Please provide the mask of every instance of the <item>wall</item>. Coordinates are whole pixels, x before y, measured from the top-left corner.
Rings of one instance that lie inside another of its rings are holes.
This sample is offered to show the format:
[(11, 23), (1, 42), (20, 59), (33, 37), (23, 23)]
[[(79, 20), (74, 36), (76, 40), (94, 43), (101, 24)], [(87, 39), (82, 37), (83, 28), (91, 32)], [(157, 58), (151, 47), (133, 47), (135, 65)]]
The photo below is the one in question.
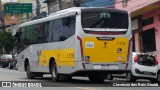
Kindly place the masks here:
[(122, 4), (122, 0), (115, 0), (115, 8), (129, 11), (131, 12), (139, 9), (146, 6), (158, 1), (160, 0), (128, 0), (127, 6), (123, 7)]
[(155, 32), (156, 46), (156, 50), (155, 54), (158, 56), (158, 60), (160, 60), (160, 20), (158, 20), (158, 15), (160, 15), (160, 10), (158, 9), (159, 10), (155, 10), (153, 11), (142, 15), (142, 18), (143, 20), (151, 17), (154, 17), (154, 23), (143, 27), (143, 31), (153, 28), (155, 28)]

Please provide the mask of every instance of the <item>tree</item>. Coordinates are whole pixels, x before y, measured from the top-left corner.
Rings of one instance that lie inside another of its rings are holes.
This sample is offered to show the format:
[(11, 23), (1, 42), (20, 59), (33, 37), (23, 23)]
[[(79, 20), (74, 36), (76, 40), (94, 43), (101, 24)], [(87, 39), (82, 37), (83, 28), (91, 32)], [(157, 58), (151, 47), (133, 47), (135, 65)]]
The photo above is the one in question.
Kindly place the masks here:
[(4, 49), (5, 53), (9, 53), (12, 51), (15, 45), (15, 40), (13, 36), (12, 38), (12, 34), (10, 32), (2, 31), (0, 33), (0, 54), (4, 53), (3, 51)]

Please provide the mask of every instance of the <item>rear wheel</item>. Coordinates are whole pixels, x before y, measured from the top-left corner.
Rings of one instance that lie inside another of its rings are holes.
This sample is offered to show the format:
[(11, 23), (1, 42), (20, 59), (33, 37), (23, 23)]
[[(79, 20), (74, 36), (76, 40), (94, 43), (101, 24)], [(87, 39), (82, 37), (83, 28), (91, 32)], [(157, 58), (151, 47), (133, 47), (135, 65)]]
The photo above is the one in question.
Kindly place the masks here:
[(51, 69), (50, 67), (51, 71), (50, 69), (52, 80), (56, 82), (60, 81), (60, 76), (57, 71), (57, 67), (55, 62), (54, 60), (51, 64)]
[(130, 82), (136, 82), (136, 77), (133, 76), (131, 72), (127, 73), (127, 81)]
[(93, 74), (89, 74), (88, 77), (91, 82), (98, 82), (99, 83), (104, 82), (105, 78), (106, 80), (106, 75), (101, 75)]

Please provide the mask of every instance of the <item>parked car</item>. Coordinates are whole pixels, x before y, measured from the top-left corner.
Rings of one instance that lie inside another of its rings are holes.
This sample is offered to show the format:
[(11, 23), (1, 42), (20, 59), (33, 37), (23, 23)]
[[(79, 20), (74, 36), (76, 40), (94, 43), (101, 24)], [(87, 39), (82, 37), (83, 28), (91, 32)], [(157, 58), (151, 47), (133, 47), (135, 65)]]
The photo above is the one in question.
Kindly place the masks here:
[(131, 72), (121, 75), (113, 74), (108, 74), (107, 79), (110, 80), (111, 80), (115, 77), (126, 77), (127, 79), (127, 81), (134, 82), (138, 79), (148, 79), (152, 82), (160, 82), (160, 66), (156, 57), (156, 56), (150, 54), (144, 53), (137, 53), (133, 52), (132, 55), (132, 68)]
[(0, 61), (0, 66), (2, 66), (2, 68), (9, 67), (9, 69), (11, 69), (16, 66), (17, 60), (14, 58), (13, 57), (11, 54), (3, 54), (2, 56), (1, 54)]

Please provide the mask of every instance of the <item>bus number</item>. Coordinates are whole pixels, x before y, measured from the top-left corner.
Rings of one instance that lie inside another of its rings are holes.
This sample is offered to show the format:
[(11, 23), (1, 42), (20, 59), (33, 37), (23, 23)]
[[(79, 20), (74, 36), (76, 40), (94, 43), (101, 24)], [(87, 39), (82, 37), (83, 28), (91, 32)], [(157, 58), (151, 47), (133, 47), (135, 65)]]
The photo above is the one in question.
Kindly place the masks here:
[(110, 13), (108, 13), (102, 12), (104, 13), (100, 13), (100, 18), (111, 18), (111, 17)]
[(123, 42), (118, 42), (118, 45), (125, 45), (127, 43)]
[(67, 58), (74, 58), (74, 54), (72, 53), (68, 53), (67, 56)]

